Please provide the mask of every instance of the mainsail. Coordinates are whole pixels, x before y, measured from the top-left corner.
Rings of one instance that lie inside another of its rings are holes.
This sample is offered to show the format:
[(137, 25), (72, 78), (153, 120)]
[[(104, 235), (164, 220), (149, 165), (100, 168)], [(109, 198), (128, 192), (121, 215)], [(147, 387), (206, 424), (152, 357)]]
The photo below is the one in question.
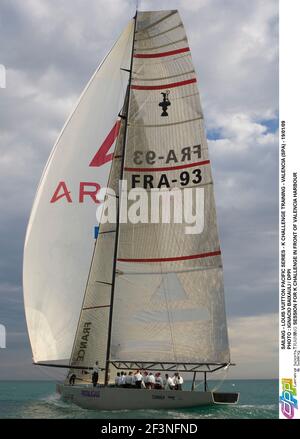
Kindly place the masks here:
[[(129, 188), (141, 186), (150, 191), (149, 185), (170, 189), (175, 187), (181, 190), (188, 187), (201, 187), (204, 191), (204, 228), (201, 234), (185, 234), (186, 224), (121, 224), (117, 260), (116, 288), (114, 295), (114, 313), (111, 350), (111, 361), (125, 361), (185, 363), (229, 363), (229, 353), (224, 298), (221, 254), (217, 226), (212, 176), (196, 77), (183, 24), (177, 11), (138, 13), (134, 47), (133, 68), (127, 127), (128, 133), (125, 148), (125, 177)], [(159, 104), (167, 91), (170, 104), (167, 110), (168, 117), (163, 117)], [(150, 152), (153, 160), (146, 162)], [(184, 156), (183, 151), (191, 153)]]
[(187, 39), (178, 11), (137, 12), (132, 45), (133, 49), (129, 81), (128, 102), (124, 104), (125, 111), (122, 120), (110, 176), (110, 185), (115, 189), (117, 176), (127, 182), (127, 188), (122, 189), (119, 200), (133, 188), (144, 188), (149, 194), (152, 189), (164, 188), (167, 192), (175, 188), (181, 191), (186, 188), (202, 188), (204, 196), (204, 208), (203, 229), (200, 234), (185, 234), (187, 222), (179, 224), (120, 222), (119, 216), (116, 224), (101, 225), (94, 253), (70, 363), (72, 367), (91, 367), (96, 360), (103, 369), (110, 364), (133, 368), (133, 364), (226, 364), (230, 362), (224, 299), (222, 263), (216, 216), (211, 169), (196, 76)]
[(79, 317), (94, 245), (94, 227), (97, 223), (96, 218), (96, 194), (101, 186), (107, 186), (115, 140), (120, 128), (118, 117), (126, 94), (131, 56), (134, 20), (131, 20), (119, 39), (96, 71), (83, 93), (74, 111), (71, 115), (61, 133), (53, 149), (40, 181), (29, 222), (25, 242), (23, 279), (26, 316), (32, 349), (34, 362), (69, 362)]

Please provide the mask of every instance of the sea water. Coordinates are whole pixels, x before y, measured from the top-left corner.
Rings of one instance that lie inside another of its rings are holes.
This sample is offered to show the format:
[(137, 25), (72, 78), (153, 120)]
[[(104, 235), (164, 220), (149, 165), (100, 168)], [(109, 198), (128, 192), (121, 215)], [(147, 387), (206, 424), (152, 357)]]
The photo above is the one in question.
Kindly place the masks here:
[[(107, 411), (98, 411), (83, 409), (75, 405), (63, 402), (55, 391), (55, 382), (51, 381), (0, 381), (0, 418), (47, 418), (118, 419), (157, 419), (161, 418), (176, 419), (217, 419), (278, 418), (278, 380), (226, 380), (219, 391), (240, 392), (240, 399), (237, 405), (225, 405), (169, 410), (137, 410)], [(185, 382), (185, 388), (190, 388), (191, 383)], [(209, 385), (212, 390), (215, 383), (210, 381)]]

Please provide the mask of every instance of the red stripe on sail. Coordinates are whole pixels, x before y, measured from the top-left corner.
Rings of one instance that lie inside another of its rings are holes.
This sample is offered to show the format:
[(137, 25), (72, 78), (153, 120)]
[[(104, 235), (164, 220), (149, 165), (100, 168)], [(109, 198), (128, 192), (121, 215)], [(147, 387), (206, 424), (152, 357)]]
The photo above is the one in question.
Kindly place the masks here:
[(99, 149), (93, 158), (89, 165), (91, 167), (98, 167), (112, 160), (113, 156), (113, 153), (109, 154), (107, 154), (109, 150), (118, 136), (121, 124), (121, 120), (118, 120), (113, 127), (101, 145)]
[(140, 90), (157, 90), (173, 88), (190, 84), (198, 82), (197, 81), (196, 77), (191, 79), (182, 81), (168, 84), (151, 86), (137, 85), (131, 85), (131, 89)]
[(129, 167), (125, 167), (125, 171), (134, 172), (134, 171), (143, 172), (149, 172), (170, 171), (175, 170), (184, 169), (192, 167), (206, 165), (210, 163), (210, 160), (204, 160), (206, 161), (202, 161), (194, 163), (181, 165), (177, 166), (169, 167), (147, 168), (139, 168)]
[(148, 54), (150, 53), (138, 53), (133, 56), (136, 58), (153, 58), (164, 57), (173, 55), (190, 51), (190, 48), (188, 47), (184, 47), (186, 48), (177, 49), (170, 51), (158, 53)]
[(217, 251), (204, 253), (200, 254), (185, 256), (172, 257), (164, 258), (142, 258), (144, 259), (138, 258), (137, 259), (131, 258), (118, 258), (118, 261), (123, 262), (132, 262), (137, 263), (152, 262), (165, 262), (182, 261), (187, 260), (204, 258), (216, 256), (221, 255), (221, 251), (219, 250)]

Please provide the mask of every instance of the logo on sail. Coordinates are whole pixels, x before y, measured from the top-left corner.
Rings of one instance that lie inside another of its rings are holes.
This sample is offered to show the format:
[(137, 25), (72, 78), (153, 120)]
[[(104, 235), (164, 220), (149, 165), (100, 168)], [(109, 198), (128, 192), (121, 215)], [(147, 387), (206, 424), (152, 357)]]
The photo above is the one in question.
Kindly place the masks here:
[(167, 117), (168, 115), (167, 110), (171, 103), (168, 96), (169, 96), (170, 92), (169, 90), (165, 90), (167, 91), (165, 92), (160, 93), (163, 95), (163, 99), (159, 104), (159, 105), (162, 109), (161, 117)]
[(117, 120), (113, 127), (104, 140), (100, 147), (91, 161), (89, 165), (91, 167), (99, 167), (104, 164), (112, 160), (113, 156), (113, 153), (108, 153), (115, 141), (118, 136), (121, 125), (121, 120)]
[(77, 353), (76, 360), (74, 361), (84, 361), (86, 351), (88, 347), (88, 343), (91, 329), (92, 322), (85, 322), (83, 328), (81, 337), (79, 340), (79, 349)]

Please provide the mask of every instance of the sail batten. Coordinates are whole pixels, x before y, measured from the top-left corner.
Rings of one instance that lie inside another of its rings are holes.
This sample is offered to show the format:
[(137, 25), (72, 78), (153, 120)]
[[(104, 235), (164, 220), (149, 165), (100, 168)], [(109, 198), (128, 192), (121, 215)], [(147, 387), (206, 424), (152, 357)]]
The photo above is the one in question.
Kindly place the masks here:
[(171, 28), (157, 34), (149, 36), (142, 38), (136, 38), (136, 42), (147, 40), (158, 37), (172, 31), (177, 29), (181, 27), (183, 27), (183, 23), (181, 23)]
[[(137, 29), (136, 33), (145, 32), (161, 23), (165, 21), (177, 13), (177, 9), (166, 14), (163, 12), (163, 16), (155, 21), (152, 22), (145, 27), (144, 25), (141, 29), (140, 27), (140, 23), (141, 22), (137, 21)], [(139, 12), (138, 14), (137, 12), (137, 18), (138, 16), (140, 20), (141, 18), (141, 12)], [(158, 15), (158, 16), (162, 14), (161, 12), (160, 12), (155, 15)], [(153, 14), (154, 17), (155, 14)]]
[(192, 71), (183, 72), (175, 75), (171, 75), (166, 77), (160, 77), (148, 78), (140, 77), (136, 75), (134, 76), (133, 80), (149, 81), (164, 80), (172, 78), (195, 73), (195, 70), (190, 70)]
[[(142, 50), (147, 51), (155, 50), (166, 47), (179, 43), (183, 42), (188, 40), (185, 38), (183, 38), (176, 41), (172, 42), (171, 42), (164, 44), (163, 44), (159, 46), (147, 48), (143, 48)], [(137, 51), (141, 49), (137, 48), (135, 50)]]

